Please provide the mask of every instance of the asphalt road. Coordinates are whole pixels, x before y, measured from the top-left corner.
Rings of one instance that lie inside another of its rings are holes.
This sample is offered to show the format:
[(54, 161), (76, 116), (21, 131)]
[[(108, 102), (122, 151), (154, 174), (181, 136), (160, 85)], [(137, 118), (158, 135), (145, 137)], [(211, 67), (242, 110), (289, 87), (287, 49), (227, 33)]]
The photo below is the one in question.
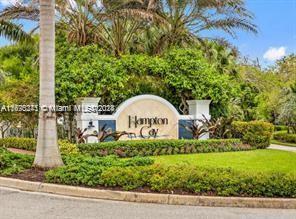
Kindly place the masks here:
[(256, 218), (260, 219), (265, 218), (275, 218), (273, 219), (287, 218), (296, 219), (296, 210), (264, 209), (229, 208), (196, 207), (192, 206), (180, 206), (166, 205), (150, 204), (134, 203), (87, 199), (53, 195), (47, 194), (26, 192), (13, 189), (3, 188), (0, 187), (0, 219), (28, 219), (67, 218), (71, 219), (82, 218), (107, 218), (134, 219), (148, 218), (159, 219), (166, 218), (170, 219), (205, 218), (209, 219), (211, 218), (224, 219), (241, 218), (245, 219), (250, 218)]

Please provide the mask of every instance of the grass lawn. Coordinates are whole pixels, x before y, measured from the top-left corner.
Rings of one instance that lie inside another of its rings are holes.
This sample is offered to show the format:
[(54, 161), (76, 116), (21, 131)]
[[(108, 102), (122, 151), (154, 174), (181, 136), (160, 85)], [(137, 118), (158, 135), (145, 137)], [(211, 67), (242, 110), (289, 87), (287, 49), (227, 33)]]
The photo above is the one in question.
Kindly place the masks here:
[(296, 147), (296, 144), (291, 143), (283, 142), (276, 140), (272, 139), (274, 140), (271, 140), (271, 143), (274, 144), (286, 146)]
[(270, 172), (275, 171), (288, 173), (288, 172), (296, 174), (296, 153), (277, 150), (272, 150), (267, 149), (263, 150), (259, 150), (239, 152), (212, 153), (202, 154), (192, 154), (176, 155), (154, 156), (155, 163), (168, 164), (175, 164), (186, 163), (202, 167), (217, 167), (232, 168), (236, 170), (243, 171), (247, 171)]

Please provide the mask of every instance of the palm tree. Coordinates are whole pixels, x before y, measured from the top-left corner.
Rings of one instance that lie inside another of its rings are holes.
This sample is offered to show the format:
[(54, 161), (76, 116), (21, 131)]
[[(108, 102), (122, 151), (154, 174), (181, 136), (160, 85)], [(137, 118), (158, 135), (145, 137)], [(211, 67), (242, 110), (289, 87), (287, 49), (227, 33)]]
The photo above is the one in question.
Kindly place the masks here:
[(17, 25), (13, 23), (8, 20), (0, 19), (0, 36), (2, 36), (12, 41), (21, 42), (31, 42), (32, 40), (31, 36), (28, 34), (23, 30), (21, 25)]
[[(39, 102), (40, 106), (55, 106), (55, 0), (40, 0), (40, 89)], [(57, 142), (57, 137), (56, 116), (55, 112), (47, 112), (41, 110), (39, 113), (38, 136), (37, 143), (37, 147), (35, 156), (34, 165), (41, 168), (51, 168), (63, 165)]]
[(246, 8), (244, 0), (176, 0), (149, 0), (155, 3), (153, 5), (155, 11), (159, 11), (167, 22), (167, 24), (160, 27), (160, 31), (154, 33), (157, 35), (152, 37), (157, 39), (154, 43), (155, 52), (157, 53), (170, 46), (177, 46), (181, 47), (190, 46), (193, 44), (199, 43), (203, 44), (203, 39), (208, 37), (202, 37), (201, 33), (213, 30), (221, 30), (229, 34), (234, 37), (236, 37), (235, 30), (239, 29), (255, 33), (257, 33), (257, 27), (252, 22), (253, 16)]
[[(118, 56), (128, 51), (132, 42), (136, 35), (148, 28), (147, 24), (154, 22), (156, 23), (166, 21), (151, 8), (151, 3), (143, 0), (122, 0), (118, 1), (110, 0), (99, 1), (95, 0), (56, 0), (57, 22), (57, 28), (67, 33), (68, 41), (76, 44), (82, 46), (95, 43), (99, 45), (114, 54)], [(20, 4), (15, 4), (4, 9), (0, 14), (0, 18), (13, 19), (21, 19), (38, 20), (39, 9), (37, 2), (33, 0), (28, 4), (24, 5)]]
[(140, 33), (146, 28), (148, 23), (164, 21), (165, 20), (152, 10), (149, 9), (149, 5), (146, 1), (138, 0), (120, 0), (122, 1), (107, 0), (98, 2), (94, 0), (86, 0), (82, 1), (66, 1), (57, 5), (60, 16), (58, 24), (59, 28), (67, 31), (69, 41), (83, 46), (84, 45), (94, 43), (98, 44), (104, 48), (117, 56), (126, 53), (130, 47), (134, 37)]
[[(147, 48), (150, 53), (158, 53), (169, 47), (174, 46), (184, 47), (196, 44), (202, 44), (206, 34), (200, 33), (215, 30), (221, 30), (235, 37), (235, 30), (239, 29), (256, 33), (258, 28), (252, 22), (253, 16), (246, 8), (244, 0), (154, 0), (77, 0), (57, 0), (56, 7), (58, 18), (57, 26), (68, 34), (68, 40), (79, 45), (84, 45), (94, 43), (98, 44), (117, 55), (136, 49), (142, 50)], [(26, 5), (16, 4), (10, 7), (5, 8), (0, 14), (0, 18), (15, 19), (25, 19), (38, 20), (39, 9), (36, 0), (31, 0), (31, 3)]]

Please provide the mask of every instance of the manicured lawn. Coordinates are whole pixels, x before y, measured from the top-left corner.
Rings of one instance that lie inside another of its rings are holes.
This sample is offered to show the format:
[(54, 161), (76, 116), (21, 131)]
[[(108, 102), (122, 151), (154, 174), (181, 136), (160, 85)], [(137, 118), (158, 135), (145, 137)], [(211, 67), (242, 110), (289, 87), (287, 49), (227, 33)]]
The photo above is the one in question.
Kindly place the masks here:
[(259, 150), (238, 152), (213, 153), (201, 154), (190, 154), (178, 155), (156, 156), (152, 158), (155, 159), (155, 163), (168, 164), (175, 164), (186, 163), (202, 167), (217, 167), (232, 168), (236, 170), (243, 171), (259, 171), (270, 172), (274, 171), (287, 173), (290, 172), (296, 174), (296, 153), (277, 150), (272, 150), (267, 149), (263, 150)]

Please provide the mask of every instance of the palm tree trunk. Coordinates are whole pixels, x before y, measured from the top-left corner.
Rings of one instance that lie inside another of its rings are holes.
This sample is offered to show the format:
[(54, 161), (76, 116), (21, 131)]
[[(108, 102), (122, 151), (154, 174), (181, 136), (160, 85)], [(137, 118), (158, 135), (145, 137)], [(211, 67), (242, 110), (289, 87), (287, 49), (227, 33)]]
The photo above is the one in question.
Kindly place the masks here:
[[(40, 70), (40, 91), (39, 102), (40, 106), (55, 106), (55, 0), (40, 0)], [(39, 118), (38, 133), (37, 146), (34, 163), (34, 166), (45, 168), (51, 168), (63, 165), (57, 142), (57, 135), (56, 114), (50, 112), (48, 113), (41, 110), (39, 113)]]

